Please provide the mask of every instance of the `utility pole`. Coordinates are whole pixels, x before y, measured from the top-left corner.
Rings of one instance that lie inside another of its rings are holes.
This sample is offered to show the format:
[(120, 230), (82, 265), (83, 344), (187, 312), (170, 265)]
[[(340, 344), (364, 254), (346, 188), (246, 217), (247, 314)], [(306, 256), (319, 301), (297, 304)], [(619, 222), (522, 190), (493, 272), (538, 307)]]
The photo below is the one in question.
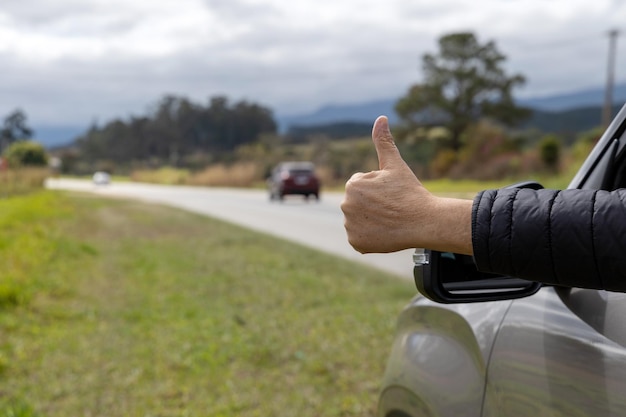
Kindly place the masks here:
[(615, 68), (615, 59), (617, 38), (619, 34), (619, 30), (613, 29), (608, 32), (609, 38), (609, 49), (607, 71), (607, 77), (605, 91), (605, 97), (602, 118), (602, 127), (607, 128), (611, 121), (613, 116), (612, 114), (613, 100), (613, 92)]

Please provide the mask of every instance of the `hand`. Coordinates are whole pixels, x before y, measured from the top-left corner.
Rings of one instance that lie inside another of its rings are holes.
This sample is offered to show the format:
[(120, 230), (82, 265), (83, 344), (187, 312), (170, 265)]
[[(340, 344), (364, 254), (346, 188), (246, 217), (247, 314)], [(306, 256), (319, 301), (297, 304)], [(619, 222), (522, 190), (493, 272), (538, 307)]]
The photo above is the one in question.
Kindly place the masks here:
[(341, 207), (345, 217), (345, 226), (350, 244), (360, 253), (387, 253), (409, 248), (422, 247), (471, 254), (471, 201), (435, 197), (421, 183), (402, 158), (389, 131), (388, 121), (385, 116), (380, 116), (374, 124), (371, 136), (377, 152), (380, 170), (367, 173), (355, 173), (346, 184), (345, 197)]

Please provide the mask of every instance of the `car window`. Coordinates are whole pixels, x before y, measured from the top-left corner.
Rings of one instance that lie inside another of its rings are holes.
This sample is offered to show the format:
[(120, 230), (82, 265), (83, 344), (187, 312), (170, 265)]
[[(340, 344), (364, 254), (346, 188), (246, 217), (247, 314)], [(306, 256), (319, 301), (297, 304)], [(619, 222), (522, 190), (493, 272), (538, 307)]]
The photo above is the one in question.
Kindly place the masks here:
[(569, 185), (569, 188), (598, 189), (613, 189), (626, 187), (626, 175), (622, 174), (618, 178), (618, 174), (626, 169), (623, 166), (626, 162), (626, 157), (624, 154), (626, 147), (626, 104), (620, 111), (612, 123), (601, 138)]
[[(626, 106), (624, 106), (613, 123), (600, 140), (570, 185), (576, 188), (612, 190), (620, 188), (626, 188)], [(604, 336), (626, 347), (626, 322), (623, 318), (626, 313), (626, 294), (608, 292), (599, 290), (557, 288), (557, 292), (564, 303), (572, 312)]]
[(292, 175), (310, 175), (312, 174), (312, 170), (310, 169), (291, 169), (289, 170)]
[(622, 147), (621, 151), (618, 151), (620, 147), (626, 139), (622, 138), (621, 140), (615, 140), (612, 149), (609, 151), (611, 160), (605, 172), (603, 183), (601, 188), (607, 190), (613, 190), (621, 188), (626, 188), (626, 148)]

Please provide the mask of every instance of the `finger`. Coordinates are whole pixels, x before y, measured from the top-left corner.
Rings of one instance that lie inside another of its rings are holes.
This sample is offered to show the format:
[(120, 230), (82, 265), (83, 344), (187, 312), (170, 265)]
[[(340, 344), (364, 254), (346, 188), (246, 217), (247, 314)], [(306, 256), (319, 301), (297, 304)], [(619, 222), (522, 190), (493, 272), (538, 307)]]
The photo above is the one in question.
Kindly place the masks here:
[(378, 157), (379, 165), (379, 169), (382, 170), (390, 168), (403, 161), (395, 143), (389, 128), (388, 120), (386, 116), (379, 116), (375, 122), (372, 131), (372, 139), (374, 143)]

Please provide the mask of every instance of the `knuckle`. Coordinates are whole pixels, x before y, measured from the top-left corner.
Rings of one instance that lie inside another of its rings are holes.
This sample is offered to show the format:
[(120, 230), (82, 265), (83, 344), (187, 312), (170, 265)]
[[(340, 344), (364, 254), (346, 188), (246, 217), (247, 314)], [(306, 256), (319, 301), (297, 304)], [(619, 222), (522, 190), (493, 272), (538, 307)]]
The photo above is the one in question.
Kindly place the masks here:
[(346, 183), (346, 187), (350, 186), (355, 182), (359, 181), (364, 175), (362, 172), (356, 172), (350, 177)]

